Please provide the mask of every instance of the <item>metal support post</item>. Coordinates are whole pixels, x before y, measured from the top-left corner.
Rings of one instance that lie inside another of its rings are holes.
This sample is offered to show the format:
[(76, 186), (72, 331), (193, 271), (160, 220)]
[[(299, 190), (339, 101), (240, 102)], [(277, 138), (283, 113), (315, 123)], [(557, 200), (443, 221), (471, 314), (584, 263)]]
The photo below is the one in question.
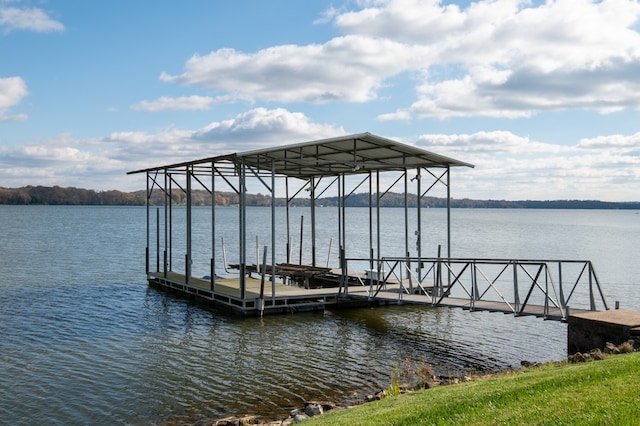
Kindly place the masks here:
[(186, 203), (187, 201), (186, 210), (186, 250), (187, 252), (185, 258), (185, 280), (187, 284), (189, 283), (191, 274), (192, 245), (192, 200), (191, 177), (192, 171), (190, 166), (186, 166)]
[(520, 304), (518, 288), (518, 265), (517, 261), (513, 261), (513, 275), (514, 303), (514, 307), (517, 315), (520, 311)]

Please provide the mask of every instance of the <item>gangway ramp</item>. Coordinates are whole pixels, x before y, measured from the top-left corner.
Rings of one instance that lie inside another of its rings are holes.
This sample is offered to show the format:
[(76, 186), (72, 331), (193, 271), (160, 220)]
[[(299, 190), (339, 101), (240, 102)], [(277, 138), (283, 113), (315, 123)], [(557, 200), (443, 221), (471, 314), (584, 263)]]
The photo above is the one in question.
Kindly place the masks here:
[[(515, 316), (534, 316), (548, 319), (565, 321), (569, 315), (608, 309), (598, 278), (590, 261), (584, 260), (548, 260), (433, 258), (403, 258), (381, 258), (376, 263), (375, 273), (370, 274), (368, 298), (373, 302), (398, 303), (408, 303), (459, 308), (471, 311), (485, 311), (509, 313)], [(361, 264), (364, 259), (345, 259), (345, 270), (354, 268), (353, 264)], [(361, 293), (355, 294), (347, 287), (344, 291), (356, 298), (365, 296)]]

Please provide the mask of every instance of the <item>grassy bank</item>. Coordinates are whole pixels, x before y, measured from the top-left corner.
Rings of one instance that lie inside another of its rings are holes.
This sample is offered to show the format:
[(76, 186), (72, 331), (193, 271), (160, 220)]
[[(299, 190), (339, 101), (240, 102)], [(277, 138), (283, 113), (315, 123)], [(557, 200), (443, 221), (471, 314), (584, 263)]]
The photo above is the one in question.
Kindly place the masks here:
[(522, 424), (533, 425), (618, 425), (637, 424), (640, 420), (640, 353), (610, 356), (606, 360), (579, 364), (549, 365), (450, 386), (442, 386), (392, 397), (344, 410), (333, 411), (303, 423), (307, 425), (473, 425)]

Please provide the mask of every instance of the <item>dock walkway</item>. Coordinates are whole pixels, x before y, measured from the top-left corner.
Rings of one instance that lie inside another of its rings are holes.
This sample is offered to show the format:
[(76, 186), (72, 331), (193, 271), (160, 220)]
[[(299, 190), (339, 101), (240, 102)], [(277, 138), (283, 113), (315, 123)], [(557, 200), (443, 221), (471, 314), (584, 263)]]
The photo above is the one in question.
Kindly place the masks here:
[[(550, 320), (556, 320), (561, 321), (565, 319), (565, 313), (559, 308), (547, 307), (545, 314), (545, 306), (528, 304), (520, 309), (517, 309), (513, 306), (504, 302), (480, 300), (476, 301), (472, 304), (468, 298), (446, 297), (442, 298), (438, 303), (434, 303), (432, 297), (428, 295), (418, 294), (402, 294), (399, 296), (398, 292), (380, 291), (376, 296), (375, 301), (385, 301), (389, 303), (408, 304), (418, 304), (454, 308), (459, 308), (473, 312), (476, 311), (485, 311), (516, 315), (517, 316), (533, 316)], [(585, 313), (591, 311), (583, 309), (571, 309), (571, 315)], [(360, 293), (356, 293), (353, 297), (361, 297)]]
[[(529, 304), (518, 310), (511, 305), (503, 302), (479, 300), (471, 303), (469, 299), (453, 297), (444, 297), (436, 304), (430, 294), (407, 294), (401, 291), (399, 284), (390, 284), (373, 296), (369, 285), (349, 286), (347, 295), (343, 293), (339, 287), (309, 289), (265, 280), (264, 285), (264, 296), (260, 298), (262, 280), (254, 278), (246, 278), (246, 288), (245, 299), (241, 298), (239, 278), (228, 278), (216, 279), (212, 292), (210, 279), (190, 277), (188, 284), (183, 274), (172, 272), (157, 272), (149, 274), (148, 280), (152, 285), (177, 292), (190, 298), (219, 307), (225, 307), (244, 315), (250, 315), (321, 310), (328, 306), (359, 306), (401, 304), (413, 304), (440, 307), (459, 308), (470, 311), (481, 311), (498, 312), (520, 316), (533, 316), (551, 320), (565, 320), (563, 313), (559, 308), (546, 307), (537, 305)], [(585, 313), (589, 310), (577, 309), (570, 312), (576, 315)]]

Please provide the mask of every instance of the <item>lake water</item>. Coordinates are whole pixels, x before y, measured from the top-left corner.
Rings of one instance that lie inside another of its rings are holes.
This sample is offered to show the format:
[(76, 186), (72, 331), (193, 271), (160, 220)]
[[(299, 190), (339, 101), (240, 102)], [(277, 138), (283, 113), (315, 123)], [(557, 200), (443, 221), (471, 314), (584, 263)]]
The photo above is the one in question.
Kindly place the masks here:
[[(343, 401), (387, 387), (393, 365), (409, 356), (429, 362), (439, 374), (460, 374), (470, 371), (489, 371), (519, 366), (521, 360), (538, 361), (557, 360), (566, 356), (566, 324), (492, 313), (471, 313), (461, 310), (403, 306), (241, 319), (217, 314), (148, 288), (144, 273), (145, 207), (0, 206), (1, 241), (0, 256), (0, 420), (7, 424), (175, 424), (235, 414), (255, 413), (267, 416), (285, 415), (308, 399)], [(610, 305), (619, 299), (623, 308), (640, 310), (639, 262), (640, 220), (639, 211), (565, 210), (495, 210), (453, 209), (452, 214), (453, 257), (592, 259)], [(194, 237), (195, 251), (194, 273), (207, 273), (210, 239), (206, 226), (209, 208), (194, 209), (195, 220), (204, 223)], [(404, 236), (403, 209), (382, 209), (386, 251)], [(367, 209), (350, 209), (349, 244), (357, 245), (361, 237), (368, 248)], [(263, 224), (269, 209), (250, 209), (248, 235), (258, 235), (263, 245), (270, 237)], [(423, 256), (435, 256), (438, 244), (446, 244), (442, 225), (423, 232)], [(227, 219), (231, 226), (224, 233), (229, 258), (234, 257), (234, 208), (216, 211), (219, 224)], [(319, 259), (326, 259), (332, 233), (322, 226), (317, 242)], [(423, 221), (441, 225), (446, 211), (425, 208)], [(319, 220), (335, 221), (336, 209), (318, 209)], [(294, 209), (297, 217), (309, 213), (304, 209)], [(175, 241), (175, 253), (181, 253), (181, 241)], [(175, 208), (176, 218), (185, 211)], [(336, 241), (331, 259), (337, 256)]]

